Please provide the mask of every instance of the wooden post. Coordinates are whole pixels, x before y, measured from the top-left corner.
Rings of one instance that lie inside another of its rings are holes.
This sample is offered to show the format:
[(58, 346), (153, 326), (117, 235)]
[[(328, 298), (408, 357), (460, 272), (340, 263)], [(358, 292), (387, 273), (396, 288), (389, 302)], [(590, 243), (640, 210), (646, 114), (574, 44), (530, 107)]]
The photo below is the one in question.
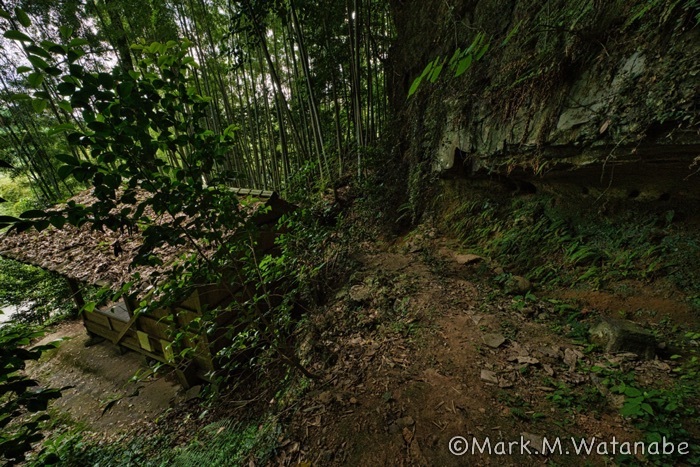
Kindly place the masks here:
[(85, 305), (85, 302), (80, 289), (78, 283), (75, 279), (70, 278), (66, 278), (68, 284), (74, 300), (79, 310), (82, 310)]

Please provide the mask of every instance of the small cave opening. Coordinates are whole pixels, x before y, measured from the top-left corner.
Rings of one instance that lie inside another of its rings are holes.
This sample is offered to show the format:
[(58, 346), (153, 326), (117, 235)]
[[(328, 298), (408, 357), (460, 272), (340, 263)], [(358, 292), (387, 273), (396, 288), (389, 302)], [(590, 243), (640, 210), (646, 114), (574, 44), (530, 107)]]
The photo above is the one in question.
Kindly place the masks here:
[(628, 195), (627, 195), (629, 199), (634, 199), (638, 198), (641, 193), (640, 190), (636, 189), (631, 189), (628, 193)]
[(455, 147), (454, 152), (454, 161), (452, 169), (448, 171), (452, 176), (461, 177), (469, 177), (472, 173), (472, 161), (467, 152), (458, 147)]

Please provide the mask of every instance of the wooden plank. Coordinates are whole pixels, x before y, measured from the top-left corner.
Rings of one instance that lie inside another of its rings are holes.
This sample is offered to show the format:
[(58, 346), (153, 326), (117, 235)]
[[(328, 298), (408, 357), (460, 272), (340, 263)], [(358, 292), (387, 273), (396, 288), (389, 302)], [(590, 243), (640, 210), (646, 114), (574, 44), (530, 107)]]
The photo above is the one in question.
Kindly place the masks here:
[(121, 345), (146, 356), (153, 359), (164, 363), (168, 363), (163, 356), (150, 352), (146, 351), (145, 349), (141, 348), (139, 343), (137, 339), (128, 337), (122, 341)]
[(126, 328), (127, 327), (127, 323), (117, 319), (109, 318), (110, 324), (112, 329), (118, 332), (120, 332)]
[(102, 314), (92, 311), (94, 312), (87, 312), (83, 313), (84, 320), (96, 323), (107, 328), (111, 330), (112, 329), (111, 324), (109, 318)]
[(128, 322), (131, 316), (130, 312), (129, 312), (125, 302), (121, 301), (118, 303), (100, 308), (96, 312), (123, 322), (126, 323)]
[(199, 309), (202, 311), (213, 308), (225, 299), (230, 296), (229, 290), (225, 287), (221, 285), (214, 286), (213, 285), (204, 286), (198, 287), (198, 294), (201, 308)]
[(181, 308), (176, 308), (176, 316), (177, 322), (180, 326), (185, 327), (191, 323), (192, 321), (201, 316), (201, 315), (190, 310)]
[(138, 315), (134, 314), (124, 328), (115, 338), (112, 342), (117, 345), (122, 339), (126, 333), (133, 325), (136, 321), (138, 317)]
[[(123, 337), (119, 344), (132, 350), (134, 350), (149, 357), (162, 362), (167, 363), (163, 355), (160, 355), (152, 351), (148, 351), (142, 347), (135, 331), (131, 329), (128, 334)], [(113, 340), (117, 333), (116, 331), (113, 331), (103, 327), (95, 323), (86, 323), (89, 331), (108, 339)], [(149, 345), (151, 342), (149, 339)]]
[(148, 352), (152, 352), (153, 350), (152, 346), (150, 345), (149, 336), (148, 334), (142, 331), (136, 331), (141, 348), (142, 348)]
[(197, 312), (201, 312), (201, 304), (199, 298), (198, 290), (196, 288), (191, 295), (186, 299), (182, 301), (179, 305), (179, 307), (188, 309)]
[(146, 315), (141, 315), (138, 320), (137, 325), (138, 329), (158, 339), (168, 339), (171, 337), (172, 331), (171, 327), (167, 324), (159, 320), (154, 319)]
[(158, 308), (154, 310), (149, 312), (146, 316), (157, 319), (166, 318), (172, 315), (172, 309), (168, 307), (164, 307), (166, 308)]
[(231, 192), (238, 195), (243, 196), (248, 196), (264, 198), (269, 198), (273, 197), (277, 194), (273, 191), (255, 189), (239, 188), (231, 188)]
[[(108, 339), (113, 342), (115, 338), (119, 335), (119, 332), (113, 330), (94, 322), (88, 321), (84, 321), (84, 324), (87, 330), (92, 333)], [(123, 338), (134, 336), (135, 338), (135, 332), (132, 330), (127, 332), (129, 333)]]

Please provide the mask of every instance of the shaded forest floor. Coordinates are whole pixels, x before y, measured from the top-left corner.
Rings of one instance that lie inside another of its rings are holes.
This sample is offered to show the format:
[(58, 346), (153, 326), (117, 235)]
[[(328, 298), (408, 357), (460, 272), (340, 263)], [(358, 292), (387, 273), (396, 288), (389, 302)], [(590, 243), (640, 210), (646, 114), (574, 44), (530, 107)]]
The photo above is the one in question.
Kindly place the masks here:
[[(310, 368), (322, 377), (317, 381), (295, 380), (285, 392), (273, 384), (222, 395), (212, 403), (201, 405), (194, 393), (179, 392), (167, 378), (129, 382), (140, 363), (135, 353), (122, 356), (105, 343), (84, 349), (79, 324), (63, 325), (57, 332), (75, 337), (31, 372), (49, 384), (76, 384), (54, 408), (83, 423), (90, 438), (133, 447), (134, 432), (139, 432), (138, 455), (110, 457), (111, 465), (162, 465), (164, 449), (180, 453), (176, 465), (257, 465), (256, 458), (272, 465), (524, 465), (606, 465), (610, 463), (692, 463), (692, 457), (618, 455), (611, 452), (610, 441), (644, 441), (665, 427), (672, 442), (698, 439), (698, 433), (680, 419), (685, 413), (696, 415), (697, 400), (684, 397), (679, 408), (655, 415), (658, 427), (643, 417), (623, 418), (620, 411), (627, 401), (623, 388), (657, 388), (655, 409), (679, 398), (677, 382), (689, 373), (672, 359), (639, 360), (632, 354), (607, 355), (587, 341), (587, 328), (602, 316), (629, 317), (653, 330), (658, 338), (690, 329), (697, 319), (694, 311), (671, 292), (628, 280), (623, 292), (590, 291), (586, 289), (510, 290), (497, 280), (503, 269), (485, 257), (471, 256), (456, 243), (425, 229), (392, 244), (363, 244), (354, 274), (325, 308), (310, 315), (302, 348)], [(562, 452), (544, 456), (522, 454), (518, 443), (508, 455), (497, 455), (499, 441), (522, 443), (521, 436), (534, 453), (545, 437), (551, 443), (560, 436)], [(447, 447), (454, 436), (490, 442), (495, 452), (454, 456)], [(608, 454), (575, 455), (571, 438), (607, 441)], [(74, 456), (87, 445), (74, 445), (70, 448)], [(125, 362), (120, 371), (111, 366), (116, 361)], [(144, 447), (143, 439), (157, 440)]]

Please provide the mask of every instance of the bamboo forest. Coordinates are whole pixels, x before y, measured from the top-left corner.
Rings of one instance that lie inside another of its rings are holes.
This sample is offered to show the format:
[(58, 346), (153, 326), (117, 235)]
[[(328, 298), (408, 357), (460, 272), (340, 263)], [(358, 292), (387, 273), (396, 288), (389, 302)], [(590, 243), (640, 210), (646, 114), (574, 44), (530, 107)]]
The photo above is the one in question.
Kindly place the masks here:
[(697, 465), (700, 461), (700, 67), (700, 1), (694, 0), (75, 0), (0, 0), (0, 466), (218, 466)]

